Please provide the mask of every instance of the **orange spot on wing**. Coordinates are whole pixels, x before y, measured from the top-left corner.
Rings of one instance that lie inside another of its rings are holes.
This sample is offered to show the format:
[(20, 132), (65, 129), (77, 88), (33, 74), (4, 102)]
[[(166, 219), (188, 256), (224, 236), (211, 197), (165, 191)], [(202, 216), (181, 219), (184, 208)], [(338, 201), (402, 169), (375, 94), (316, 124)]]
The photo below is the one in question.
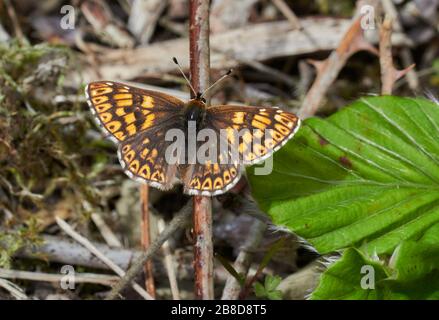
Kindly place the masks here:
[(121, 107), (132, 106), (133, 102), (131, 99), (126, 99), (128, 100), (116, 100), (116, 103), (118, 107)]
[(99, 87), (99, 88), (91, 90), (91, 96), (93, 97), (109, 93), (110, 93), (114, 90), (110, 87)]
[(206, 178), (201, 187), (201, 189), (206, 190), (206, 189), (208, 190), (212, 190), (212, 182), (211, 178)]
[(271, 121), (268, 117), (263, 116), (259, 114), (257, 114), (254, 116), (254, 120), (256, 120), (260, 122), (264, 123), (268, 125), (272, 122)]
[(102, 120), (103, 123), (105, 123), (109, 122), (112, 118), (112, 114), (108, 112), (104, 113), (102, 113), (99, 115), (101, 120)]
[(136, 128), (135, 124), (130, 124), (130, 125), (126, 127), (126, 129), (128, 133), (130, 136), (135, 134), (137, 132), (137, 128)]
[(103, 104), (97, 105), (95, 108), (98, 113), (101, 113), (106, 111), (110, 109), (111, 107), (112, 109), (112, 105), (109, 103), (105, 103)]
[(123, 131), (119, 131), (115, 133), (114, 134), (114, 135), (117, 139), (121, 141), (125, 140), (126, 137)]
[(251, 125), (255, 128), (262, 130), (264, 130), (266, 128), (266, 124), (265, 124), (254, 119), (253, 121), (252, 119)]
[(138, 170), (139, 170), (140, 164), (138, 160), (134, 160), (130, 163), (129, 170), (135, 174), (137, 174)]
[(153, 108), (154, 106), (154, 99), (150, 96), (143, 96), (143, 101), (141, 105), (144, 108)]
[(223, 186), (223, 181), (221, 177), (217, 177), (214, 182), (214, 189), (221, 189)]
[(113, 133), (119, 130), (121, 126), (121, 122), (117, 121), (112, 121), (106, 124), (106, 128), (112, 133)]
[(136, 121), (135, 114), (133, 113), (128, 113), (124, 118), (125, 122), (127, 125), (132, 123)]
[(150, 167), (146, 164), (142, 166), (138, 173), (138, 175), (146, 179), (149, 179), (150, 177)]
[(115, 100), (132, 99), (132, 94), (126, 93), (118, 93), (120, 94), (115, 94), (113, 97)]
[(100, 96), (92, 98), (92, 102), (96, 105), (98, 105), (107, 101), (108, 101), (108, 97), (106, 96)]

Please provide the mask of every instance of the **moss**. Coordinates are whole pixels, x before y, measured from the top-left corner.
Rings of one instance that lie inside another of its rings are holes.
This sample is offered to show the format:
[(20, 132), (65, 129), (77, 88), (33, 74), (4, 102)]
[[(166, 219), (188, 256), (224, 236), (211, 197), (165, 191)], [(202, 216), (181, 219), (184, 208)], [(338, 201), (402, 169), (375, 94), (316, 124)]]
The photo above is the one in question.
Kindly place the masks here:
[(68, 66), (74, 57), (72, 53), (66, 48), (44, 44), (33, 46), (13, 43), (8, 46), (0, 44), (0, 227), (2, 227), (2, 213), (7, 212), (12, 213), (13, 218), (7, 230), (0, 235), (5, 246), (0, 246), (0, 265), (7, 265), (12, 254), (25, 244), (34, 241), (33, 237), (24, 237), (25, 230), (30, 230), (32, 216), (42, 209), (48, 209), (53, 204), (73, 197), (75, 205), (71, 217), (87, 218), (89, 210), (84, 210), (84, 203), (90, 203), (94, 206), (103, 202), (99, 190), (93, 186), (93, 181), (101, 179), (105, 167), (104, 163), (116, 156), (112, 145), (102, 142), (101, 135), (92, 123), (88, 110), (74, 98), (71, 102), (57, 103), (54, 96), (75, 96), (75, 92), (69, 91), (60, 85), (66, 73), (74, 70)]

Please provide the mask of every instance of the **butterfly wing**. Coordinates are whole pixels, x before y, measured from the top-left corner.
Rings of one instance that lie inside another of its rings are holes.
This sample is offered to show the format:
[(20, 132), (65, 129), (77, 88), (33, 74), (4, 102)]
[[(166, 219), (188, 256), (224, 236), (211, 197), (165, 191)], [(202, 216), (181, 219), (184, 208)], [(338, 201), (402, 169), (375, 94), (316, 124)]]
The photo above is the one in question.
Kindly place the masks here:
[[(290, 139), (294, 136), (300, 126), (300, 119), (292, 113), (284, 111), (275, 107), (261, 107), (225, 105), (223, 106), (214, 106), (209, 108), (206, 117), (206, 126), (212, 128), (216, 131), (223, 131), (228, 143), (232, 145), (235, 144), (238, 150), (240, 160), (245, 164), (252, 164), (266, 159), (286, 143)], [(243, 136), (236, 136), (236, 132), (244, 132)]]
[[(119, 160), (125, 172), (130, 178), (140, 182), (145, 182), (152, 186), (163, 190), (167, 190), (171, 188), (177, 180), (176, 176), (177, 172), (177, 164), (166, 161), (166, 151), (171, 142), (165, 140), (166, 129), (162, 127), (154, 127), (149, 130), (144, 131), (132, 138), (122, 142), (119, 146), (118, 155)], [(166, 128), (172, 129), (172, 125)]]
[(86, 86), (85, 91), (88, 103), (92, 112), (95, 116), (98, 125), (103, 128), (104, 133), (115, 142), (119, 142), (124, 141), (134, 136), (140, 132), (165, 124), (179, 117), (184, 104), (181, 100), (163, 93), (147, 90), (137, 88), (120, 83), (107, 81), (93, 82)]
[(223, 164), (219, 163), (205, 164), (196, 163), (198, 164), (186, 165), (179, 165), (179, 174), (180, 178), (184, 184), (184, 193), (191, 195), (213, 196), (225, 193), (229, 190), (239, 181), (240, 175), (240, 166), (232, 163)]
[(167, 148), (171, 142), (165, 140), (166, 132), (170, 129), (178, 128), (182, 121), (183, 102), (171, 96), (161, 93), (137, 88), (114, 82), (91, 82), (86, 88), (87, 101), (98, 123), (109, 138), (118, 144), (118, 154), (119, 160), (126, 174), (132, 179), (147, 183), (161, 189), (168, 189), (172, 187), (176, 174), (176, 165), (168, 163), (165, 158)]

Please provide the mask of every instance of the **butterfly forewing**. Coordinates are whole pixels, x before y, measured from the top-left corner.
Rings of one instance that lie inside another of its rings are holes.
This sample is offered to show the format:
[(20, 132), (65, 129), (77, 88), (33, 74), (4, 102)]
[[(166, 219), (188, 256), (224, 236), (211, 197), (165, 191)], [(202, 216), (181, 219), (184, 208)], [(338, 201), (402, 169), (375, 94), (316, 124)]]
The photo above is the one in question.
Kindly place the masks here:
[(92, 82), (86, 88), (87, 100), (92, 111), (95, 115), (99, 125), (103, 128), (106, 134), (114, 141), (119, 142), (124, 141), (143, 131), (159, 126), (163, 123), (170, 121), (180, 114), (176, 111), (183, 107), (184, 103), (178, 99), (165, 94), (153, 91), (140, 89), (115, 82)]

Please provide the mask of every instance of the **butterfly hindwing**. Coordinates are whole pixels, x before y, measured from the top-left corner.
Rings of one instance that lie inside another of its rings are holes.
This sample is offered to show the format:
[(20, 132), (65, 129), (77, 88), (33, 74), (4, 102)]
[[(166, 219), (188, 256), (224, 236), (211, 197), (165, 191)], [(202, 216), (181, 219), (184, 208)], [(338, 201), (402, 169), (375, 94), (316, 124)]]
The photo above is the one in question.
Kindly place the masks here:
[(124, 141), (143, 131), (156, 127), (178, 115), (177, 111), (183, 107), (184, 103), (178, 99), (165, 94), (153, 91), (140, 89), (115, 82), (103, 81), (101, 82), (92, 82), (86, 88), (87, 101), (100, 126), (102, 127), (104, 131), (113, 141), (118, 142)]
[(166, 131), (158, 127), (147, 131), (140, 133), (133, 138), (123, 142), (119, 145), (118, 154), (119, 160), (126, 174), (131, 178), (140, 182), (145, 182), (153, 186), (163, 190), (167, 190), (171, 188), (175, 182), (177, 171), (177, 164), (166, 161), (165, 154), (170, 142), (166, 141), (164, 137)]
[(224, 193), (232, 188), (239, 180), (241, 174), (239, 165), (234, 164), (208, 163), (202, 164), (198, 163), (193, 165), (185, 165), (179, 167), (180, 174), (180, 178), (184, 184), (184, 192), (191, 195), (196, 195), (213, 196)]

